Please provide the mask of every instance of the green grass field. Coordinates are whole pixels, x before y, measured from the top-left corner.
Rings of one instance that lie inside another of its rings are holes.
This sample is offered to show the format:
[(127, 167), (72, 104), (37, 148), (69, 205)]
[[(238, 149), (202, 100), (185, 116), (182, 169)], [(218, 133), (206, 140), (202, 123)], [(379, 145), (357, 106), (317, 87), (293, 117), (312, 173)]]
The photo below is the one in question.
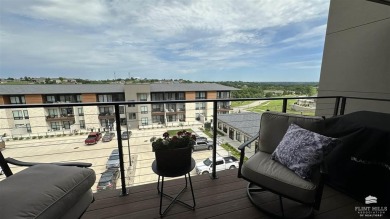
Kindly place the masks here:
[[(272, 101), (268, 101), (258, 106), (247, 109), (248, 111), (255, 112), (263, 112), (268, 110), (271, 111), (282, 112), (283, 100), (274, 100)], [(296, 100), (292, 99), (287, 101), (287, 113), (309, 115), (313, 116), (315, 112), (313, 111), (309, 111), (303, 112), (291, 110), (291, 105), (293, 105)]]
[(232, 101), (231, 103), (231, 107), (237, 107), (247, 105), (252, 103), (255, 101)]
[[(182, 131), (184, 130), (180, 129), (178, 130), (168, 130), (169, 135), (172, 136), (174, 136), (178, 133), (176, 132)], [(185, 129), (185, 131), (193, 133), (195, 132), (191, 129)], [(163, 134), (164, 133), (161, 133), (161, 138)]]

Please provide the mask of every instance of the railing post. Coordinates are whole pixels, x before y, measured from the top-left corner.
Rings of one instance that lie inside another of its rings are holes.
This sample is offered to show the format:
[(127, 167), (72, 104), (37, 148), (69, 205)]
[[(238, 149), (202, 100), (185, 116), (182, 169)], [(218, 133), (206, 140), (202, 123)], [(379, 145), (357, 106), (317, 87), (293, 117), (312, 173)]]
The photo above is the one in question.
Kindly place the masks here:
[(285, 113), (286, 113), (287, 109), (287, 99), (285, 98), (283, 98), (283, 103), (282, 112)]
[(346, 97), (342, 97), (341, 100), (341, 104), (340, 115), (344, 115), (346, 102)]
[(119, 112), (119, 104), (116, 104), (114, 105), (115, 109), (115, 114), (116, 124), (117, 134), (118, 148), (120, 163), (121, 182), (121, 196), (125, 196), (128, 195), (126, 187), (124, 168), (123, 149), (121, 133), (120, 115)]
[(217, 142), (217, 105), (218, 101), (214, 100), (213, 105), (213, 149), (212, 154), (213, 152), (213, 158), (212, 177), (213, 179), (217, 179), (218, 178), (216, 174), (216, 160)]
[(337, 116), (338, 114), (340, 102), (340, 97), (336, 97), (335, 103), (333, 116)]

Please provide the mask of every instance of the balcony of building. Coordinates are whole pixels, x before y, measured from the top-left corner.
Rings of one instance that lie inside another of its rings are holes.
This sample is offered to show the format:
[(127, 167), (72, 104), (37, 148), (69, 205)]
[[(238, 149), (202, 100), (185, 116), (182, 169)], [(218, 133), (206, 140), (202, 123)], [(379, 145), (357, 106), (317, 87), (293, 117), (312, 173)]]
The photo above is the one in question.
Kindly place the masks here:
[[(122, 118), (117, 114), (111, 115), (113, 119), (103, 125), (100, 120), (92, 123), (74, 124), (76, 128), (60, 129), (49, 132), (36, 133), (40, 126), (31, 126), (32, 132), (22, 135), (9, 136), (6, 148), (2, 153), (6, 156), (33, 162), (60, 162), (74, 161), (91, 162), (96, 174), (96, 181), (93, 188), (95, 200), (90, 206), (82, 218), (158, 218), (159, 198), (156, 188), (157, 184), (157, 176), (151, 170), (151, 164), (154, 159), (150, 141), (151, 137), (160, 137), (165, 131), (185, 129), (207, 138), (211, 142), (217, 142), (217, 147), (213, 150), (195, 151), (192, 156), (198, 163), (211, 156), (215, 153), (219, 156), (225, 156), (235, 154), (221, 145), (229, 145), (234, 149), (250, 138), (243, 128), (252, 127), (253, 119), (247, 116), (237, 122), (244, 123), (243, 127), (225, 126), (218, 113), (214, 113), (202, 123), (196, 120), (197, 109), (186, 109), (186, 116), (182, 122), (178, 116), (167, 117), (163, 115), (153, 118), (153, 112), (149, 111), (151, 119), (144, 120), (141, 111), (135, 112), (133, 119), (140, 123), (145, 122), (144, 128), (140, 129), (136, 126), (130, 126), (125, 123), (116, 123)], [(238, 216), (247, 218), (270, 218), (254, 207), (247, 197), (246, 192), (247, 181), (237, 178), (237, 170), (218, 171), (215, 175), (197, 175), (196, 171), (191, 172), (197, 206), (193, 212), (179, 205), (175, 205), (168, 213), (167, 218), (233, 218)], [(315, 213), (316, 218), (356, 218), (360, 215), (355, 211), (355, 207), (364, 206), (363, 200), (358, 199), (326, 185), (320, 210)], [(321, 101), (317, 101), (317, 115), (324, 116), (328, 118), (345, 114), (348, 110), (349, 103), (353, 104), (356, 99), (344, 97), (320, 97)], [(119, 149), (120, 159), (119, 177), (112, 189), (98, 191), (97, 187), (102, 173), (106, 171), (107, 158), (114, 149)], [(271, 104), (244, 109), (257, 114), (267, 110), (308, 115), (314, 115), (314, 112), (307, 112), (295, 111), (290, 107), (299, 97), (281, 98), (251, 98), (245, 100), (250, 101), (260, 100), (268, 102), (277, 102), (281, 104), (272, 104), (273, 108), (268, 108)], [(115, 133), (115, 138), (109, 142), (100, 142), (96, 145), (85, 146), (84, 141), (90, 131), (103, 131)], [(183, 179), (179, 178), (166, 181), (166, 191), (173, 194), (182, 183)], [(205, 106), (217, 106), (221, 100), (206, 100), (182, 101), (175, 104), (188, 104), (200, 102), (211, 103)], [(104, 107), (107, 103), (81, 104), (64, 104), (63, 108), (74, 107)], [(14, 106), (1, 105), (0, 109), (7, 108), (36, 108), (41, 106), (34, 105)], [(276, 197), (270, 197), (263, 203), (270, 206), (279, 201)], [(123, 141), (121, 134), (128, 130), (132, 131), (130, 138)], [(90, 111), (85, 111), (85, 116), (91, 118), (101, 116), (99, 111), (92, 115)], [(109, 106), (114, 110), (119, 110), (120, 104), (129, 104), (112, 102)], [(205, 130), (206, 123), (211, 123), (219, 129), (211, 130)], [(191, 197), (186, 192), (180, 199), (188, 202)], [(214, 112), (218, 112), (218, 106), (205, 109)], [(29, 113), (31, 119), (38, 120), (40, 116)], [(24, 168), (11, 167), (17, 172)], [(153, 104), (169, 104), (162, 102), (149, 102)], [(224, 99), (224, 101), (239, 101), (236, 99)], [(162, 206), (168, 205), (165, 199)], [(315, 99), (310, 97), (303, 98), (298, 99)], [(130, 103), (138, 105), (137, 101)], [(0, 180), (5, 178), (1, 175)]]
[(47, 122), (60, 121), (70, 121), (74, 122), (75, 121), (75, 117), (73, 107), (52, 107), (48, 108), (45, 108), (46, 120)]
[(232, 110), (232, 109), (229, 102), (221, 102), (217, 104), (219, 105), (218, 106), (217, 111), (220, 112), (227, 112), (231, 110)]

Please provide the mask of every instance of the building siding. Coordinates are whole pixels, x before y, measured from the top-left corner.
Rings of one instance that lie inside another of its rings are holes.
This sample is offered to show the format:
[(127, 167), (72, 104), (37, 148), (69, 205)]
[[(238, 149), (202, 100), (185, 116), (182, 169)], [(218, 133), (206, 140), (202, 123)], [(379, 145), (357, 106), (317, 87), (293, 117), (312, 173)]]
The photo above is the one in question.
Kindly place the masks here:
[[(390, 79), (390, 7), (373, 2), (360, 0), (332, 0), (330, 6), (326, 36), (324, 49), (318, 93), (319, 96), (354, 96), (358, 97), (390, 99), (390, 87), (388, 83)], [(347, 100), (345, 112), (346, 113), (362, 110), (366, 110), (390, 113), (390, 103), (388, 102), (357, 100)], [(333, 108), (328, 106), (334, 106), (334, 100), (320, 99), (317, 103), (316, 113), (319, 115), (327, 115), (331, 116), (333, 112)]]
[[(71, 124), (70, 129), (63, 129), (62, 125), (65, 120), (60, 118), (50, 119), (54, 122), (59, 122), (60, 126), (60, 131), (51, 131), (51, 121), (46, 121), (49, 114), (49, 109), (56, 109), (59, 115), (61, 115), (61, 108), (54, 104), (46, 107), (11, 109), (0, 109), (0, 117), (4, 120), (0, 124), (0, 134), (5, 133), (9, 136), (13, 134), (17, 137), (21, 135), (55, 135), (61, 133), (70, 133), (74, 130), (80, 130), (80, 120), (85, 120), (85, 129), (81, 129), (82, 131), (99, 130), (103, 130), (99, 118), (99, 106), (83, 106), (83, 110), (84, 116), (79, 116), (78, 110), (79, 106), (73, 107), (74, 120), (74, 124)], [(176, 110), (181, 108), (181, 111), (171, 112), (167, 113), (166, 110), (163, 115), (166, 122), (167, 116), (175, 116), (173, 120), (164, 124), (168, 127), (179, 127), (183, 121), (179, 121), (179, 115), (183, 115), (183, 108), (185, 111), (185, 125), (199, 124), (195, 117), (196, 113), (202, 114), (202, 118), (201, 123), (211, 119), (213, 107), (213, 103), (206, 103), (206, 109), (195, 110), (196, 103), (186, 103), (184, 104), (176, 104)], [(163, 124), (153, 123), (152, 116), (152, 104), (139, 104), (135, 107), (125, 107), (127, 115), (131, 112), (136, 113), (136, 120), (127, 120), (130, 129), (163, 127)], [(123, 85), (123, 92), (126, 101), (133, 100), (137, 101), (140, 93), (147, 93), (147, 100), (151, 101), (151, 94), (155, 92), (151, 92), (151, 85), (147, 84), (141, 84), (137, 85)], [(29, 88), (23, 87), (20, 88), (26, 88), (24, 93), (26, 104), (42, 104), (44, 101), (44, 95), (50, 95), (49, 91), (43, 87), (37, 87), (32, 84)], [(97, 102), (97, 93), (92, 93), (89, 90), (88, 93), (80, 93), (82, 103), (93, 103)], [(27, 120), (23, 115), (23, 119), (15, 120), (12, 113), (15, 110), (28, 110), (29, 117)], [(206, 98), (211, 99), (216, 99), (217, 92), (212, 90), (213, 87), (210, 86), (211, 91), (205, 91), (207, 85), (203, 85), (203, 92), (206, 92)], [(186, 100), (195, 100), (197, 91), (183, 91)], [(18, 124), (30, 124), (32, 133), (27, 133), (25, 129), (20, 128), (16, 130), (14, 126)], [(9, 97), (1, 94), (0, 99), (0, 105), (9, 104)], [(148, 113), (141, 114), (140, 106), (148, 106)], [(141, 126), (141, 118), (148, 118), (148, 126)], [(175, 92), (176, 85), (172, 84), (172, 91), (156, 92), (160, 93)], [(86, 88), (78, 86), (78, 90), (87, 90), (90, 86)], [(122, 126), (123, 131), (127, 126)], [(18, 90), (17, 86), (12, 89)], [(39, 94), (41, 88), (43, 93)], [(105, 94), (103, 91), (98, 93)], [(27, 91), (35, 91), (30, 93)], [(124, 118), (123, 114), (120, 118)]]
[(26, 104), (39, 104), (43, 103), (43, 100), (42, 95), (34, 94), (28, 94), (24, 96), (26, 97), (25, 98)]
[(193, 91), (189, 91), (191, 92), (185, 92), (185, 96), (186, 100), (195, 100), (195, 92)]
[(84, 103), (93, 102), (97, 102), (97, 95), (95, 94), (89, 94), (85, 93), (87, 94), (82, 94), (82, 102)]

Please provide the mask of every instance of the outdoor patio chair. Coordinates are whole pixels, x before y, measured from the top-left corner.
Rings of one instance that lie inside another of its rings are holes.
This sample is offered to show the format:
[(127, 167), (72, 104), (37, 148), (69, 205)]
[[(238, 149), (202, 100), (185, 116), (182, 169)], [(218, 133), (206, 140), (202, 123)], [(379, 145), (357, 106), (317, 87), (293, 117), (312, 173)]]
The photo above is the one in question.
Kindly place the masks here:
[[(76, 162), (68, 163), (55, 163), (47, 164), (23, 162), (10, 158), (4, 159), (3, 155), (0, 151), (0, 165), (4, 172), (7, 178), (0, 181), (0, 218), (80, 218), (93, 200), (93, 194), (91, 189), (96, 179), (95, 171), (88, 168), (93, 164)], [(29, 167), (14, 174), (13, 174), (8, 164)]]
[[(337, 140), (314, 133), (322, 128), (321, 117), (294, 115), (284, 113), (268, 112), (264, 112), (261, 117), (259, 134), (243, 144), (239, 148), (241, 151), (241, 157), (239, 166), (238, 177), (243, 178), (249, 182), (247, 189), (247, 194), (250, 200), (257, 208), (274, 217), (303, 218), (312, 216), (313, 208), (318, 210), (320, 205), (323, 187), (324, 172), (321, 165), (324, 155), (328, 153), (334, 145)], [(244, 163), (245, 150), (254, 140), (258, 140), (258, 146), (255, 154)], [(321, 139), (322, 147), (316, 143), (316, 139)], [(300, 167), (307, 165), (312, 165), (303, 170)], [(305, 173), (309, 170), (309, 178)], [(309, 154), (314, 152), (314, 156)]]

